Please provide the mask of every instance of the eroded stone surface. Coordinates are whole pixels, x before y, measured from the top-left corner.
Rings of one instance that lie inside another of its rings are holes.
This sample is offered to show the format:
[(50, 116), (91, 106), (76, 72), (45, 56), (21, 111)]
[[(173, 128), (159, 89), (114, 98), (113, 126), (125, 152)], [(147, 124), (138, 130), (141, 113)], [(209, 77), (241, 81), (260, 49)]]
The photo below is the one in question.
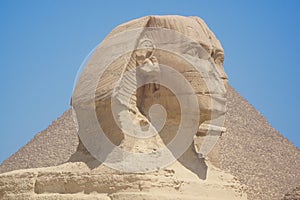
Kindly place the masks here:
[[(227, 77), (222, 66), (224, 57), (223, 50), (219, 42), (207, 26), (200, 18), (194, 17), (170, 16), (150, 16), (132, 21), (122, 25), (113, 30), (96, 50), (78, 80), (72, 99), (72, 105), (75, 111), (79, 127), (80, 142), (78, 150), (81, 151), (85, 148), (95, 157), (102, 162), (108, 163), (109, 159), (116, 166), (114, 159), (123, 160), (122, 166), (131, 160), (138, 160), (142, 163), (148, 163), (146, 167), (150, 170), (169, 164), (168, 158), (172, 157), (179, 158), (191, 144), (184, 145), (189, 137), (200, 158), (205, 158), (215, 145), (221, 133), (225, 131), (224, 125), (226, 108), (226, 99)], [(145, 160), (135, 157), (139, 153), (151, 154), (158, 161), (152, 162), (151, 156)], [(161, 105), (165, 110), (152, 112), (152, 105)], [(102, 146), (97, 147), (96, 141), (103, 141)], [(98, 132), (103, 132), (105, 137), (99, 136)], [(157, 163), (159, 166), (150, 166), (151, 163)], [(164, 119), (159, 113), (163, 114), (168, 118)], [(107, 155), (103, 153), (103, 149), (107, 150)], [(127, 170), (143, 170), (131, 168)], [(172, 155), (168, 155), (169, 150)], [(117, 157), (122, 154), (122, 158)], [(162, 158), (160, 162), (158, 157)]]
[(238, 182), (229, 174), (223, 172), (212, 166), (209, 167), (208, 177), (205, 181), (200, 179), (184, 167), (179, 163), (175, 163), (164, 170), (160, 170), (152, 173), (142, 174), (125, 174), (121, 172), (115, 171), (102, 165), (92, 170), (84, 163), (79, 162), (75, 163), (67, 163), (56, 167), (29, 169), (5, 173), (0, 175), (0, 199), (8, 199), (21, 200), (30, 199), (45, 199), (49, 200), (56, 199), (111, 199), (115, 200), (122, 199), (145, 199), (149, 200), (160, 199), (164, 200), (179, 199), (184, 199), (188, 200), (197, 199), (215, 199), (246, 200), (245, 187)]

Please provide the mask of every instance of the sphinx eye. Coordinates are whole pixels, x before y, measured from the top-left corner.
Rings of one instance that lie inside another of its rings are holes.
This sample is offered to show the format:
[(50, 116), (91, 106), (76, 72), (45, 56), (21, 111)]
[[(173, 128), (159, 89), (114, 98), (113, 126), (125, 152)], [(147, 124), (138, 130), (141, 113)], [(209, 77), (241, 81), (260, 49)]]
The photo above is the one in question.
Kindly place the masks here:
[(199, 53), (198, 49), (194, 47), (191, 47), (187, 49), (184, 54), (187, 54), (193, 57), (199, 58)]
[(199, 57), (199, 53), (197, 49), (193, 47), (192, 47), (188, 49), (186, 49), (188, 50), (184, 53), (187, 54), (193, 57)]

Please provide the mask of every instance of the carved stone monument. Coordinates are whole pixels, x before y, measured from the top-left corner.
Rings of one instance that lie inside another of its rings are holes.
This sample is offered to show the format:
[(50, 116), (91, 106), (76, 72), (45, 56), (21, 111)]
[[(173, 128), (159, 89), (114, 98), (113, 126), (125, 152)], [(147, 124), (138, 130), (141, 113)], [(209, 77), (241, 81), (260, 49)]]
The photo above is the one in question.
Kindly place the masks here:
[(227, 76), (223, 69), (224, 51), (219, 41), (203, 21), (197, 17), (167, 16), (148, 16), (125, 23), (116, 27), (94, 51), (83, 67), (74, 89), (71, 104), (75, 123), (78, 131), (79, 143), (77, 150), (70, 158), (68, 162), (58, 166), (15, 171), (6, 173), (0, 175), (0, 199), (101, 199), (105, 200), (132, 199), (162, 200), (173, 199), (189, 200), (196, 199), (226, 199), (235, 200), (247, 199), (243, 186), (231, 175), (219, 169), (218, 139), (225, 130), (224, 125), (226, 105)]

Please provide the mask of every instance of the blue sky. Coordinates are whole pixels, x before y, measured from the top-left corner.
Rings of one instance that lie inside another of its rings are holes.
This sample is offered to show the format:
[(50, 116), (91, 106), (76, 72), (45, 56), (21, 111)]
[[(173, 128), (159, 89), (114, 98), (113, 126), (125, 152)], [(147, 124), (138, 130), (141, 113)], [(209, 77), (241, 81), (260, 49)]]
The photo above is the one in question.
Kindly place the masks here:
[(205, 1), (199, 0), (181, 1), (177, 0), (125, 1), (98, 1), (94, 0), (80, 1), (73, 0), (13, 1), (6, 0), (0, 2), (0, 59), (1, 63), (0, 72), (0, 86), (1, 94), (0, 107), (1, 111), (0, 120), (1, 129), (0, 152), (0, 163), (33, 138), (35, 134), (44, 129), (67, 109), (68, 109), (74, 81), (77, 71), (85, 57), (113, 28), (122, 23), (142, 16), (174, 14), (188, 16), (199, 16), (205, 20), (221, 42), (225, 50), (225, 69), (229, 77), (231, 85), (257, 109), (264, 115), (273, 126), (300, 148), (299, 120), (300, 108), (299, 104), (300, 68), (300, 26), (300, 1), (276, 1), (272, 0), (258, 1)]

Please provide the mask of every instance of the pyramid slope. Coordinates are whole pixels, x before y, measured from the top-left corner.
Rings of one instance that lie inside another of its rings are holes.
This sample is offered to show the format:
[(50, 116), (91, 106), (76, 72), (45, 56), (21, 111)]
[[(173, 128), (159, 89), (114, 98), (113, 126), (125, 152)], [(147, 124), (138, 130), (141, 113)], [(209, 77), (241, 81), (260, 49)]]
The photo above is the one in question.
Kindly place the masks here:
[(283, 199), (284, 200), (300, 200), (300, 186), (298, 187), (286, 194), (285, 195)]
[[(226, 120), (227, 133), (224, 133), (219, 143), (221, 155), (221, 168), (236, 176), (240, 181), (248, 186), (248, 199), (253, 200), (281, 199), (283, 195), (300, 184), (300, 151), (269, 124), (265, 118), (257, 111), (231, 87), (228, 88), (228, 110)], [(70, 157), (76, 150), (78, 143), (76, 132), (72, 118), (71, 110), (68, 110), (45, 130), (36, 135), (30, 142), (9, 158), (0, 165), (0, 173), (20, 169), (51, 166), (67, 162)]]
[(46, 129), (35, 135), (33, 139), (18, 151), (6, 160), (0, 165), (0, 173), (6, 172), (14, 170), (21, 169), (43, 167), (58, 165), (67, 161), (71, 155), (75, 152), (78, 144), (78, 140), (76, 130), (74, 123), (72, 119), (72, 114), (71, 110), (68, 110), (56, 120)]
[(249, 187), (248, 196), (249, 199), (260, 199), (264, 200), (269, 199), (281, 199), (285, 193), (300, 184), (300, 151), (269, 124), (265, 118), (231, 87), (228, 91), (228, 110), (226, 118), (226, 125), (227, 131), (223, 136), (220, 142), (221, 150), (221, 164), (223, 169), (228, 170), (234, 175), (243, 183)]

